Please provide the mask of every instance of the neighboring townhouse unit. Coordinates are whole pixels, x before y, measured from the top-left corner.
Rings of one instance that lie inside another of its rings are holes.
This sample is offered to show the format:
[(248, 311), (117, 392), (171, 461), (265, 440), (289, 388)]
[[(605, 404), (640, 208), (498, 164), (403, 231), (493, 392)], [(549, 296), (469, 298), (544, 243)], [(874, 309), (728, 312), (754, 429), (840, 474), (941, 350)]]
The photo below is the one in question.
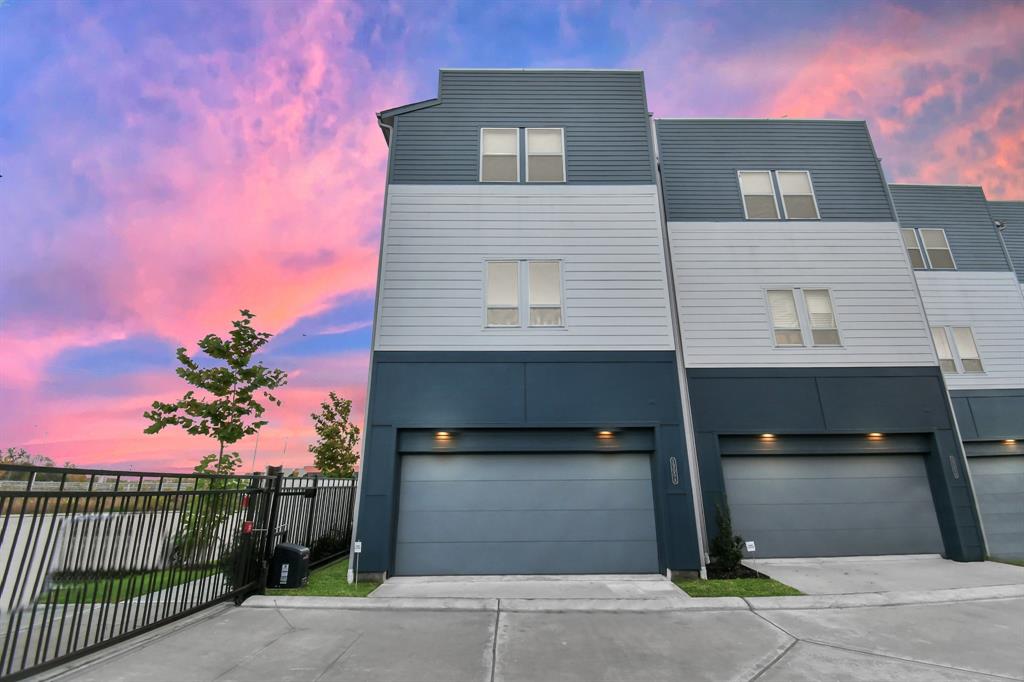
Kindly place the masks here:
[[(1012, 258), (1024, 263), (1024, 213), (1021, 202), (987, 202), (982, 187), (962, 186), (891, 185), (891, 189), (900, 220), (904, 242), (916, 276), (940, 362), (953, 404), (968, 460), (990, 555), (1024, 558), (1024, 298)], [(997, 220), (1004, 226), (1001, 235)]]
[(360, 572), (394, 575), (453, 574), (605, 573), (697, 571), (701, 566), (686, 450), (653, 144), (641, 71), (444, 70), (436, 98), (378, 114), (390, 150), (357, 534)]
[(717, 505), (727, 498), (736, 532), (757, 544), (757, 556), (776, 557), (934, 553), (960, 560), (978, 560), (983, 552), (976, 511), (951, 408), (894, 210), (866, 125), (859, 121), (658, 119), (656, 130), (673, 277), (706, 518), (712, 533)]

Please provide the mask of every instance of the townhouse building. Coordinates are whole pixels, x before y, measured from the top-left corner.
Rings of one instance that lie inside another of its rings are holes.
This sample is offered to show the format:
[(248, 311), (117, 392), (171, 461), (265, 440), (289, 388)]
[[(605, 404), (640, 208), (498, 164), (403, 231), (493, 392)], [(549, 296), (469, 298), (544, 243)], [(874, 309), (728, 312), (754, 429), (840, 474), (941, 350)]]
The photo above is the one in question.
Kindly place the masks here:
[(359, 573), (383, 575), (702, 572), (720, 508), (729, 507), (735, 529), (764, 557), (937, 553), (964, 562), (985, 557), (985, 536), (1006, 555), (1017, 551), (1012, 527), (1024, 514), (1006, 488), (1024, 484), (1022, 381), (1012, 355), (1024, 353), (1024, 297), (1010, 263), (1024, 245), (1021, 202), (986, 202), (980, 191), (941, 199), (954, 189), (888, 186), (864, 121), (652, 119), (642, 72), (597, 70), (441, 70), (436, 98), (378, 113), (389, 155), (356, 535)]
[(693, 501), (685, 444), (652, 137), (641, 71), (539, 71), (447, 70), (440, 73), (437, 98), (378, 114), (390, 150), (357, 536), (362, 543), (359, 572), (395, 575), (506, 573), (621, 573), (700, 569)]
[(1024, 260), (1024, 202), (988, 202), (981, 187), (962, 186), (891, 185), (891, 189), (899, 215), (903, 239), (915, 273), (939, 359), (951, 397), (968, 461), (990, 556), (1024, 557), (1024, 297), (1013, 257)]

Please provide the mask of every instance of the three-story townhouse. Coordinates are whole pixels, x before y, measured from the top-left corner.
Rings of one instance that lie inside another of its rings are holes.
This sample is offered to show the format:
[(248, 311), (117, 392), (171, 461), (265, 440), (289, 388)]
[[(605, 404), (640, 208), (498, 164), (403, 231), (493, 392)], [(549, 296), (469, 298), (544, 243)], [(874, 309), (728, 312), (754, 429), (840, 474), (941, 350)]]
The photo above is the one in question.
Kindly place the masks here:
[(377, 118), (390, 148), (356, 538), (360, 542), (359, 573), (388, 575), (586, 573), (698, 571), (701, 565), (685, 440), (651, 128), (641, 71), (443, 70), (435, 99), (381, 112)]
[(891, 185), (904, 241), (913, 266), (939, 359), (952, 400), (976, 494), (989, 555), (1024, 559), (1024, 303), (1014, 257), (1024, 264), (1024, 202), (987, 202), (983, 189), (975, 186)]
[(706, 520), (712, 528), (720, 504), (728, 503), (736, 532), (756, 544), (756, 556), (779, 557), (937, 553), (959, 560), (980, 560), (983, 550), (975, 505), (952, 412), (896, 214), (866, 126), (862, 121), (783, 120), (657, 119), (656, 128), (671, 264)]

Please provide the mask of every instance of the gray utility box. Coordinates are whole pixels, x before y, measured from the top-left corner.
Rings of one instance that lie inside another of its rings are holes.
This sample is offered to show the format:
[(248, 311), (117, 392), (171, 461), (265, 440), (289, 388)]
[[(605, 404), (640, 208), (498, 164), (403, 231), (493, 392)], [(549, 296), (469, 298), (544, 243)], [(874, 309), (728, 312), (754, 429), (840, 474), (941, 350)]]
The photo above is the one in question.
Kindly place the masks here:
[(294, 588), (306, 586), (309, 578), (310, 548), (297, 544), (281, 543), (276, 546), (272, 556), (268, 577), (267, 588)]

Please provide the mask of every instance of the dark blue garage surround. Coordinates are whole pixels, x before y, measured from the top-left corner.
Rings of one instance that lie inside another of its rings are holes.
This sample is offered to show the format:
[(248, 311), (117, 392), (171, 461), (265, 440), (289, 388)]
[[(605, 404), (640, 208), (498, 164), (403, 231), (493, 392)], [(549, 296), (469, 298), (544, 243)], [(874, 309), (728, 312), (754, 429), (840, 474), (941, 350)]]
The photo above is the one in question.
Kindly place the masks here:
[[(941, 375), (937, 367), (907, 368), (878, 368), (696, 369), (687, 371), (706, 514), (711, 535), (714, 531), (715, 506), (727, 491), (721, 457), (733, 455), (797, 456), (801, 455), (819, 457), (921, 452), (946, 556), (964, 562), (984, 559), (978, 521), (960, 445), (957, 439)], [(775, 439), (760, 439), (759, 434), (773, 434)], [(885, 435), (870, 439), (868, 434), (878, 432)]]
[[(388, 352), (374, 352), (357, 537), (362, 543), (359, 572), (396, 574), (395, 552), (399, 529), (399, 504), (403, 474), (402, 459), (420, 453), (450, 452), (453, 458), (466, 454), (560, 457), (604, 453), (611, 459), (621, 452), (626, 468), (636, 466), (635, 452), (649, 460), (657, 560), (638, 559), (638, 570), (698, 571), (699, 558), (683, 433), (676, 364), (673, 352)], [(641, 542), (637, 533), (643, 522), (620, 514), (610, 522), (623, 524), (622, 540)], [(631, 494), (621, 487), (610, 492), (609, 506), (624, 506)], [(574, 565), (571, 572), (601, 572), (606, 564), (595, 560), (589, 568), (585, 562)], [(522, 565), (504, 567), (488, 565), (487, 572), (525, 572)], [(579, 500), (587, 495), (578, 477), (571, 476)], [(450, 441), (435, 438), (437, 430), (454, 433)], [(601, 430), (613, 430), (612, 438), (598, 438)], [(577, 539), (595, 530), (580, 526)], [(449, 565), (448, 571), (468, 570)]]

